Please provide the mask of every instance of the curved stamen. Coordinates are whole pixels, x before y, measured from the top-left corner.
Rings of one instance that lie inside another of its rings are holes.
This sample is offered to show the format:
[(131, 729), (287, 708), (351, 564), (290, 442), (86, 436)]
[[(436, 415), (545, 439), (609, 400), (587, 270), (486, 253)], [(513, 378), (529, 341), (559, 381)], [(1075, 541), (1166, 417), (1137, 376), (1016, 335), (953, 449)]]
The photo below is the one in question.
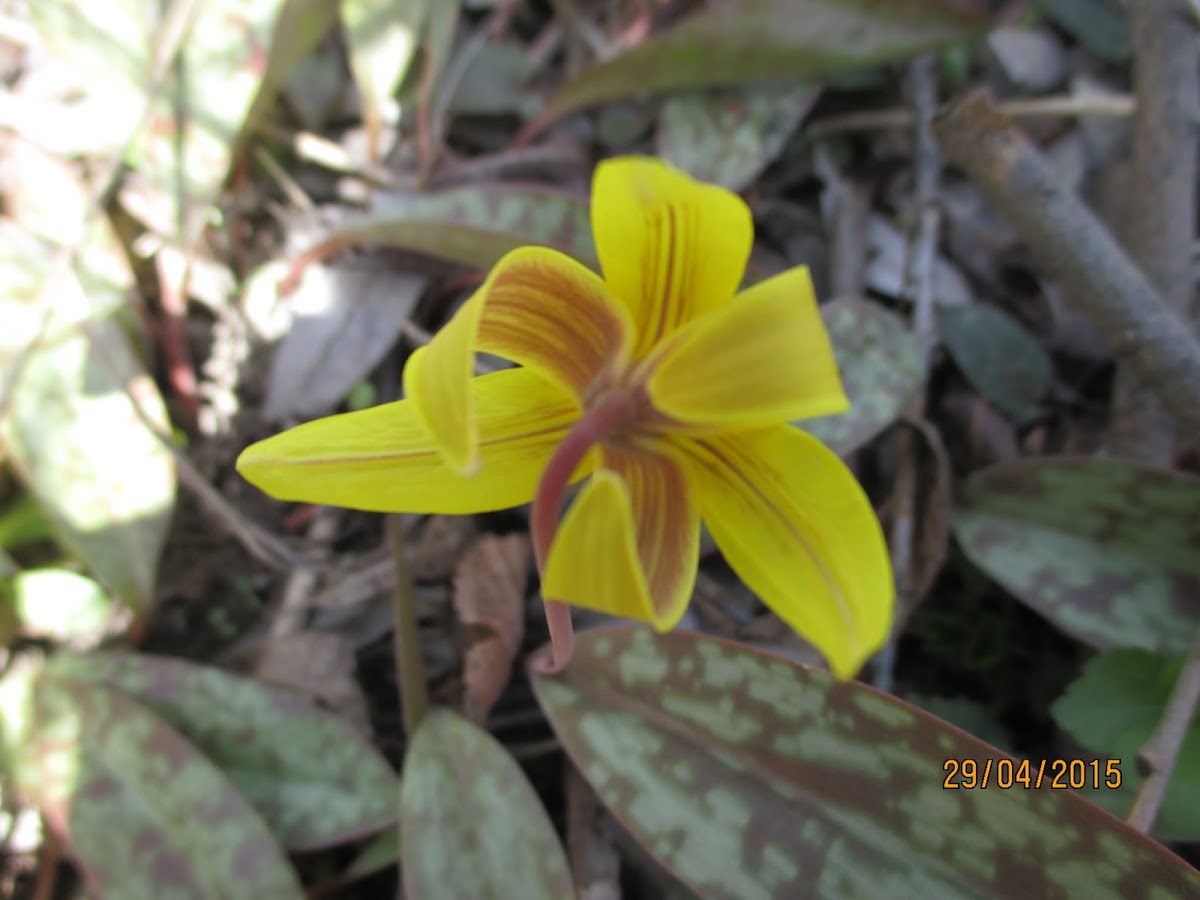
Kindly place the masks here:
[[(636, 417), (637, 403), (626, 391), (608, 390), (598, 395), (568, 432), (554, 452), (541, 477), (531, 512), (531, 531), (539, 574), (543, 573), (553, 540), (559, 525), (563, 500), (572, 475), (591, 448), (606, 437), (630, 425)], [(544, 674), (552, 674), (560, 671), (568, 664), (573, 653), (573, 630), (569, 606), (559, 601), (543, 598), (552, 648), (551, 659), (535, 661), (534, 668)]]

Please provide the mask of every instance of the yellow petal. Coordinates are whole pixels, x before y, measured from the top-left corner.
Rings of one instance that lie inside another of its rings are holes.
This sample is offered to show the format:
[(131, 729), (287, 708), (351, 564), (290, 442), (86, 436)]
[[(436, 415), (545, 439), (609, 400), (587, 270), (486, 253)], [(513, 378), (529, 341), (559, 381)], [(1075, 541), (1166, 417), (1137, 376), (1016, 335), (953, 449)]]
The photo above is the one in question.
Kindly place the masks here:
[(732, 298), (741, 282), (753, 239), (753, 226), (749, 209), (739, 196), (723, 188), (703, 184), (655, 159), (644, 157), (621, 157), (599, 163), (594, 176), (591, 209), (592, 228), (601, 266), (611, 293), (629, 307), (638, 333), (633, 355), (638, 359), (676, 328)]
[(887, 548), (873, 508), (853, 476), (837, 456), (812, 437), (792, 427), (783, 425), (758, 431), (680, 442), (689, 452), (691, 474), (705, 521), (730, 565), (753, 591), (787, 624), (822, 651), (836, 675), (851, 677), (886, 640), (893, 613), (893, 578)]
[(504, 356), (581, 398), (598, 375), (623, 365), (628, 356), (632, 327), (626, 310), (608, 294), (603, 282), (590, 270), (559, 252), (544, 247), (525, 247), (512, 251), (500, 260), (482, 286), (422, 350), (411, 356), (404, 373), (405, 394), (414, 402), (422, 422), (452, 467), (469, 474), (478, 464), (478, 438), (468, 385), (477, 349)]
[(657, 351), (647, 363), (654, 368), (647, 385), (653, 405), (661, 412), (696, 431), (741, 430), (845, 411), (849, 407), (807, 269), (795, 268), (760, 283), (680, 331)]
[(691, 599), (699, 560), (700, 515), (682, 465), (669, 456), (640, 449), (605, 446), (602, 451), (603, 466), (620, 475), (630, 495), (635, 541), (641, 565), (646, 578), (654, 612), (653, 625), (665, 631), (678, 623)]
[(614, 470), (599, 468), (566, 513), (550, 551), (542, 581), (543, 596), (609, 614), (648, 622), (663, 631), (677, 624), (688, 604), (694, 585), (698, 555), (699, 520), (683, 485), (683, 474), (672, 460), (622, 453), (619, 465), (630, 479), (628, 483)]
[(515, 368), (471, 380), (470, 398), (478, 407), (482, 464), (477, 475), (465, 478), (446, 464), (418, 420), (412, 402), (402, 401), (310, 422), (249, 446), (238, 459), (237, 468), (247, 480), (278, 499), (327, 504), (374, 511), (461, 514), (503, 509), (530, 501), (542, 471), (556, 445), (579, 414), (579, 407), (565, 392), (527, 371)]

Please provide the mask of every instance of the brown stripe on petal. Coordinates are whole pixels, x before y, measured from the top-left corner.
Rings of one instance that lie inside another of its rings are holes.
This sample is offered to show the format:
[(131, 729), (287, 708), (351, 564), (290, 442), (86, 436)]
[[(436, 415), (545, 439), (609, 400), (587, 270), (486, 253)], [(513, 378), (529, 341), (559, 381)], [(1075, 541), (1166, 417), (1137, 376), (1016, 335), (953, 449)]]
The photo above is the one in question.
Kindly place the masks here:
[(488, 285), (478, 341), (479, 349), (502, 356), (538, 372), (581, 397), (597, 377), (623, 365), (628, 353), (628, 326), (623, 309), (608, 294), (602, 280), (581, 265), (556, 252), (542, 248), (527, 248), (526, 252), (502, 262)]
[(603, 446), (603, 466), (618, 473), (626, 483), (632, 502), (637, 549), (647, 581), (658, 625), (665, 628), (677, 623), (689, 601), (694, 587), (699, 557), (699, 511), (683, 466), (666, 454), (654, 451), (652, 443), (625, 441), (616, 446)]

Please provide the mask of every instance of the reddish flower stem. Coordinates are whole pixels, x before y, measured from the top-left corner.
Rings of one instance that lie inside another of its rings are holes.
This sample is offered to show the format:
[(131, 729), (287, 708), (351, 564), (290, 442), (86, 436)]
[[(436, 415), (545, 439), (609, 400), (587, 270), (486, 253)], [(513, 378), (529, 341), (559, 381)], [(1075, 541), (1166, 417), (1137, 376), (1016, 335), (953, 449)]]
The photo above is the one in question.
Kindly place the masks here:
[[(559, 526), (563, 500), (572, 475), (594, 445), (613, 432), (630, 424), (636, 415), (636, 406), (632, 396), (622, 391), (612, 390), (600, 394), (568, 432), (556, 449), (542, 475), (532, 507), (531, 528), (536, 560), (539, 572), (543, 577), (552, 542)], [(550, 659), (535, 660), (532, 667), (541, 674), (554, 674), (564, 669), (572, 657), (574, 636), (569, 606), (561, 601), (543, 598), (552, 651)]]

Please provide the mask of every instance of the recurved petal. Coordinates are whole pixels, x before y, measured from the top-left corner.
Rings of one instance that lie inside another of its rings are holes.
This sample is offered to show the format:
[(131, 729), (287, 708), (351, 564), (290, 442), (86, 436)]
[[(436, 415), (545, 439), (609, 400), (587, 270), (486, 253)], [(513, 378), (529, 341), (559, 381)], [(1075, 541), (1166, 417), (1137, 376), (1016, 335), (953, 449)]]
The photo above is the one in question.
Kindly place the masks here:
[(649, 157), (621, 157), (599, 163), (594, 176), (590, 218), (599, 259), (609, 290), (631, 310), (637, 331), (634, 358), (643, 356), (653, 345), (681, 325), (705, 313), (733, 297), (741, 281), (753, 242), (753, 225), (749, 209), (739, 196), (723, 188), (700, 183), (660, 161)]
[(868, 499), (841, 460), (814, 438), (788, 425), (679, 443), (689, 450), (689, 466), (702, 514), (727, 561), (751, 589), (792, 628), (822, 651), (836, 675), (850, 678), (885, 641), (892, 621), (894, 591), (892, 569), (881, 529)]
[(543, 594), (547, 597), (614, 615), (648, 622), (661, 631), (676, 626), (686, 609), (694, 587), (698, 561), (699, 517), (683, 468), (670, 457), (635, 451), (613, 451), (604, 449), (604, 468), (599, 468), (566, 513), (552, 546), (543, 577)]
[(470, 399), (478, 409), (481, 461), (478, 473), (466, 478), (446, 464), (407, 400), (309, 422), (248, 447), (238, 459), (238, 471), (249, 481), (278, 499), (327, 504), (374, 511), (462, 514), (490, 511), (529, 502), (550, 454), (579, 414), (578, 405), (567, 393), (531, 372), (516, 368), (480, 377), (469, 382)]
[(845, 411), (849, 407), (807, 269), (794, 268), (758, 284), (677, 332), (646, 363), (653, 368), (646, 387), (657, 410), (695, 431), (741, 430)]
[(468, 474), (478, 463), (477, 437), (467, 383), (472, 376), (475, 351), (484, 350), (507, 358), (580, 397), (600, 373), (622, 366), (628, 357), (632, 327), (627, 311), (607, 293), (604, 283), (590, 270), (561, 253), (544, 247), (524, 247), (511, 252), (500, 260), (480, 288), (422, 350), (411, 356), (404, 373), (405, 393), (415, 404), (421, 419), (452, 466)]

